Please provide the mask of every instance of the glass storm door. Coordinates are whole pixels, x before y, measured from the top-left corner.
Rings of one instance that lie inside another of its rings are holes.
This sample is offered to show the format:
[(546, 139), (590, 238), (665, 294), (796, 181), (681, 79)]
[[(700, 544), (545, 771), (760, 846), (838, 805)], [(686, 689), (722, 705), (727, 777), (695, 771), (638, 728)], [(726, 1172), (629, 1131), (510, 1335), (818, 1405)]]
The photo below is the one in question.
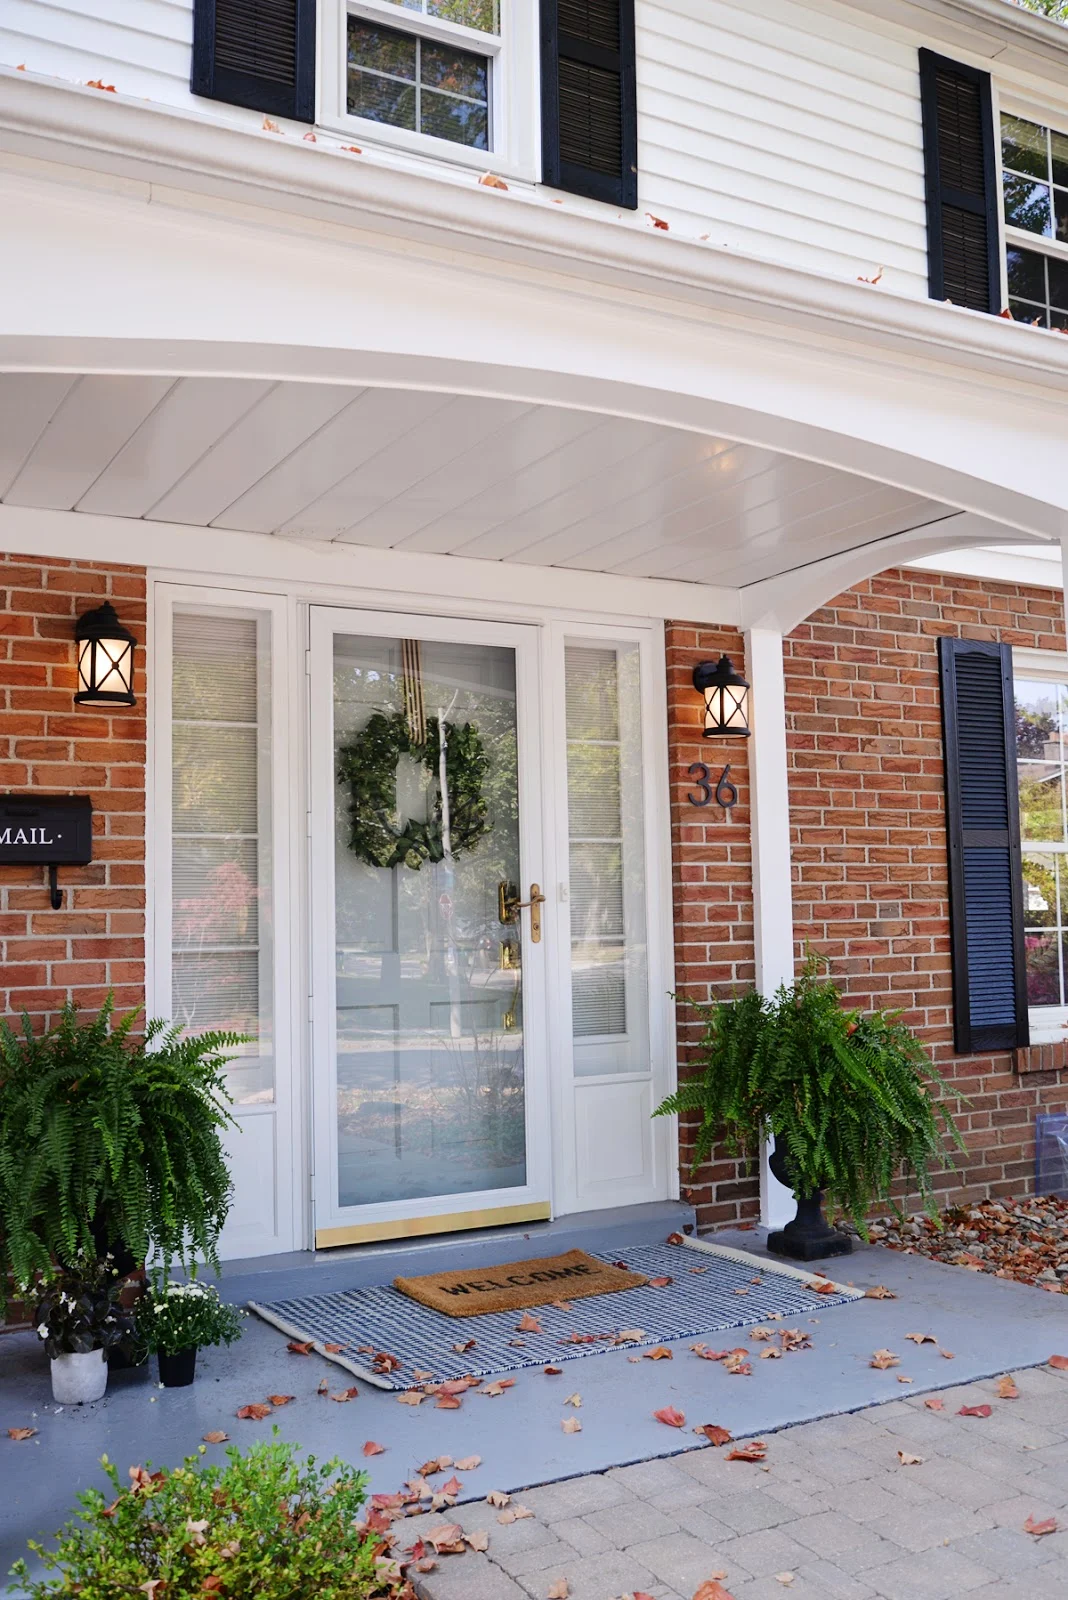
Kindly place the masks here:
[(532, 1219), (549, 1215), (547, 1112), (543, 1054), (544, 923), (537, 898), (541, 870), (536, 635), (526, 627), (314, 608), (312, 612), (312, 858), (315, 1231), (319, 1247)]

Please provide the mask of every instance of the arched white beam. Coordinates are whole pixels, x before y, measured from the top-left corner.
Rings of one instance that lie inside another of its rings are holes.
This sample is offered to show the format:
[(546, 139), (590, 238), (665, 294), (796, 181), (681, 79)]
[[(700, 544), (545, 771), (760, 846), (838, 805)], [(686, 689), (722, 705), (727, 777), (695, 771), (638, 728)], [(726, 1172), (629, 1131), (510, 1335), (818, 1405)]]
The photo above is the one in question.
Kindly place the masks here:
[(296, 237), (221, 207), (210, 219), (194, 209), (8, 177), (0, 182), (7, 246), (0, 256), (0, 367), (15, 370), (219, 374), (420, 388), (491, 395), (639, 418), (739, 440), (864, 475), (987, 517), (1017, 531), (1057, 539), (1068, 524), (1068, 480), (1057, 465), (1064, 425), (1042, 381), (1007, 383), (1003, 372), (956, 367), (935, 347), (883, 349), (852, 340), (844, 321), (814, 335), (766, 321), (573, 281), (550, 273), (366, 235)]
[[(743, 587), (739, 592), (742, 627), (772, 630), (784, 636), (833, 597), (886, 569), (921, 557), (1009, 541), (1004, 526), (966, 512), (949, 511), (939, 519)], [(1042, 549), (1048, 541), (1037, 542)]]

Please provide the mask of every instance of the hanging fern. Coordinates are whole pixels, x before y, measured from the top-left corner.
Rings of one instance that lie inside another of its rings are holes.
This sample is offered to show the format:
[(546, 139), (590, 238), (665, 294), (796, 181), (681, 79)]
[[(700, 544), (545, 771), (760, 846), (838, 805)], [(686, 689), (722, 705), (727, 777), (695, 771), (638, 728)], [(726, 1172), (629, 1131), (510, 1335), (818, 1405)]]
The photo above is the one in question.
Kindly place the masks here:
[(693, 1164), (695, 1172), (721, 1140), (730, 1154), (754, 1157), (768, 1131), (787, 1161), (796, 1193), (808, 1195), (819, 1189), (865, 1233), (864, 1219), (875, 1201), (888, 1201), (893, 1183), (902, 1175), (912, 1183), (925, 1207), (933, 1213), (932, 1174), (935, 1164), (952, 1167), (949, 1145), (965, 1148), (949, 1110), (929, 1092), (946, 1088), (922, 1044), (894, 1013), (844, 1010), (839, 990), (822, 976), (826, 961), (810, 955), (794, 985), (781, 987), (771, 999), (752, 993), (730, 1001), (695, 1006), (706, 1022), (698, 1058), (701, 1070), (658, 1107), (656, 1115), (700, 1112)]
[(245, 1041), (240, 1035), (218, 1032), (182, 1038), (182, 1029), (153, 1019), (139, 1038), (131, 1032), (140, 1012), (132, 1011), (113, 1022), (113, 997), (84, 1024), (68, 1002), (53, 1029), (36, 1036), (25, 1014), (20, 1032), (0, 1020), (0, 1308), (9, 1276), (20, 1286), (59, 1263), (70, 1267), (84, 1254), (95, 1254), (93, 1230), (143, 1262), (153, 1248), (166, 1263), (204, 1258), (217, 1265), (216, 1244), (230, 1204), (231, 1183), (221, 1144), (221, 1131), (232, 1123), (223, 1073), (227, 1053)]

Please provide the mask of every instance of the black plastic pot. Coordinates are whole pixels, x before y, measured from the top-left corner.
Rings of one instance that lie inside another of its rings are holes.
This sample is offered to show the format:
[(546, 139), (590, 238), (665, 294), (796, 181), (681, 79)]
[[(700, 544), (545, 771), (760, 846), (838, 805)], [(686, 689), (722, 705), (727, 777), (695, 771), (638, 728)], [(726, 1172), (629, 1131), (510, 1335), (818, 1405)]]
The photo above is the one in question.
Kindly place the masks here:
[(832, 1227), (823, 1213), (823, 1189), (817, 1190), (807, 1195), (799, 1195), (784, 1156), (776, 1149), (769, 1158), (769, 1167), (778, 1181), (795, 1191), (797, 1214), (783, 1229), (769, 1233), (767, 1244), (769, 1252), (805, 1262), (852, 1253), (853, 1239)]
[(197, 1347), (193, 1346), (171, 1355), (167, 1355), (162, 1352), (158, 1352), (158, 1363), (160, 1380), (164, 1387), (185, 1387), (194, 1383)]

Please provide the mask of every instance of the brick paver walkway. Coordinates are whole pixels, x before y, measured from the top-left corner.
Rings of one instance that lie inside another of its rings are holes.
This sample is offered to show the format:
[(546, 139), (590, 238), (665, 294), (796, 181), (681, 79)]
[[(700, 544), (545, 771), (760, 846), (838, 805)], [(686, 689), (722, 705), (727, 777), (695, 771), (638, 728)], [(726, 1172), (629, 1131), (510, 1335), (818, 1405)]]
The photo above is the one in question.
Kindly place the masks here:
[[(545, 1600), (557, 1580), (566, 1578), (570, 1600), (615, 1600), (638, 1589), (660, 1600), (690, 1600), (702, 1582), (717, 1573), (734, 1600), (943, 1600), (966, 1595), (1001, 1600), (1065, 1600), (1068, 1595), (1068, 1531), (1035, 1538), (1023, 1532), (1025, 1520), (1055, 1517), (1068, 1528), (1068, 1374), (1043, 1367), (1014, 1374), (1020, 1398), (1000, 1400), (994, 1379), (942, 1392), (943, 1411), (931, 1411), (920, 1397), (904, 1397), (858, 1413), (829, 1418), (768, 1434), (764, 1466), (726, 1460), (727, 1449), (710, 1447), (524, 1491), (512, 1498), (536, 1515), (501, 1526), (496, 1509), (482, 1502), (398, 1525), (402, 1547), (448, 1520), (489, 1534), (489, 1554), (441, 1556), (437, 1570), (417, 1580), (423, 1600)], [(991, 1405), (988, 1418), (958, 1416), (960, 1406)], [(901, 1465), (898, 1451), (923, 1457), (921, 1465)]]

